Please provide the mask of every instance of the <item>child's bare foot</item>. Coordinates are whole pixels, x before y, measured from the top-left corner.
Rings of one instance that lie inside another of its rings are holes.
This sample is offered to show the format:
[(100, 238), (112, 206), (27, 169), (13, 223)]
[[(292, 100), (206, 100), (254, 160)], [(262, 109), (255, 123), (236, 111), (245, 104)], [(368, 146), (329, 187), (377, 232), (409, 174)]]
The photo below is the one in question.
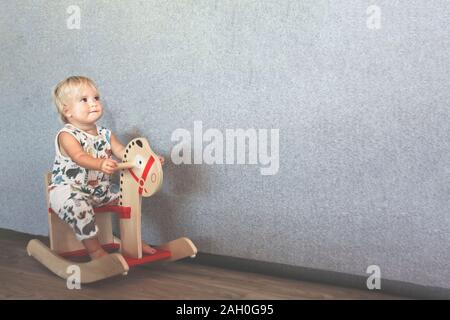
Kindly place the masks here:
[(153, 248), (147, 244), (143, 241), (142, 242), (142, 250), (143, 254), (146, 253), (144, 254), (152, 255), (156, 253), (158, 251), (154, 248)]
[(103, 248), (100, 247), (100, 248), (92, 252), (89, 252), (89, 254), (92, 260), (98, 259), (106, 255), (108, 255), (108, 251), (107, 253)]
[(98, 259), (108, 254), (102, 247), (98, 239), (96, 237), (94, 238), (86, 239), (82, 241), (83, 244), (88, 252), (88, 253), (92, 260)]

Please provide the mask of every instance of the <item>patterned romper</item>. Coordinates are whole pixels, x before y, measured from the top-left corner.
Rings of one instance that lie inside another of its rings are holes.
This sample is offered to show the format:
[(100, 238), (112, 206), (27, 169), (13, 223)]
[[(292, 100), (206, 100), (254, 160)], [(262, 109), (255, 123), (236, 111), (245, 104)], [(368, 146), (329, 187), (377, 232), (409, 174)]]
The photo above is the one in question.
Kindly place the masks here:
[(53, 167), (51, 183), (49, 187), (49, 201), (51, 209), (63, 220), (69, 224), (74, 231), (76, 236), (79, 241), (93, 237), (98, 233), (98, 228), (95, 222), (95, 215), (92, 208), (102, 205), (105, 205), (114, 201), (118, 198), (118, 186), (111, 183), (110, 176), (100, 171), (92, 170), (81, 167), (69, 158), (61, 154), (59, 148), (58, 137), (61, 132), (67, 132), (76, 138), (84, 150), (90, 155), (96, 158), (111, 158), (112, 153), (110, 142), (111, 131), (103, 127), (97, 126), (98, 135), (95, 136), (81, 130), (70, 124), (66, 124), (58, 133), (55, 140), (56, 155)]

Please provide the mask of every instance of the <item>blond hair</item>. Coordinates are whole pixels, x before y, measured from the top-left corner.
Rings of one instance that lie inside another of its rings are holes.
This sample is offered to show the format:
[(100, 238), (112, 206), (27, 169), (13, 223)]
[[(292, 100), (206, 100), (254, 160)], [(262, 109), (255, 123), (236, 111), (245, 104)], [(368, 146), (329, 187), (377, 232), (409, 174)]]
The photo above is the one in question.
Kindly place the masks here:
[(86, 77), (82, 76), (72, 76), (63, 80), (57, 84), (53, 91), (53, 100), (55, 104), (61, 119), (64, 123), (68, 123), (67, 119), (64, 115), (64, 106), (67, 100), (67, 97), (74, 94), (78, 94), (81, 88), (85, 86), (90, 86), (94, 88), (98, 92), (97, 86), (94, 81)]

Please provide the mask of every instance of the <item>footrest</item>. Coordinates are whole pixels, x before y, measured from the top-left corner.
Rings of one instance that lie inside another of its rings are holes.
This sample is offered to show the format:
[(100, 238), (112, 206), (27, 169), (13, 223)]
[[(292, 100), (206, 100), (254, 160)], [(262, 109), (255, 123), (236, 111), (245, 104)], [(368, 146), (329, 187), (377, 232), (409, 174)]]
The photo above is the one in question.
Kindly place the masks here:
[(171, 258), (171, 252), (167, 250), (157, 249), (156, 248), (157, 252), (151, 255), (145, 255), (141, 258), (140, 259), (128, 257), (124, 256), (125, 260), (130, 268), (131, 267), (132, 267), (145, 264), (162, 260), (166, 260)]

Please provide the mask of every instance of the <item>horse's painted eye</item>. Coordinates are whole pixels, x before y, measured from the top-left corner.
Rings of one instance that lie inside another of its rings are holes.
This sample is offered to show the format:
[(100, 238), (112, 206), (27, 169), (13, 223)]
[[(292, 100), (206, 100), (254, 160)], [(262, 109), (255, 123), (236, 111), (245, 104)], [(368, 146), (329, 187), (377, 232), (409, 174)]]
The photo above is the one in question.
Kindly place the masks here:
[(144, 164), (144, 160), (142, 156), (140, 155), (136, 155), (135, 160), (135, 166), (138, 168), (142, 169)]

